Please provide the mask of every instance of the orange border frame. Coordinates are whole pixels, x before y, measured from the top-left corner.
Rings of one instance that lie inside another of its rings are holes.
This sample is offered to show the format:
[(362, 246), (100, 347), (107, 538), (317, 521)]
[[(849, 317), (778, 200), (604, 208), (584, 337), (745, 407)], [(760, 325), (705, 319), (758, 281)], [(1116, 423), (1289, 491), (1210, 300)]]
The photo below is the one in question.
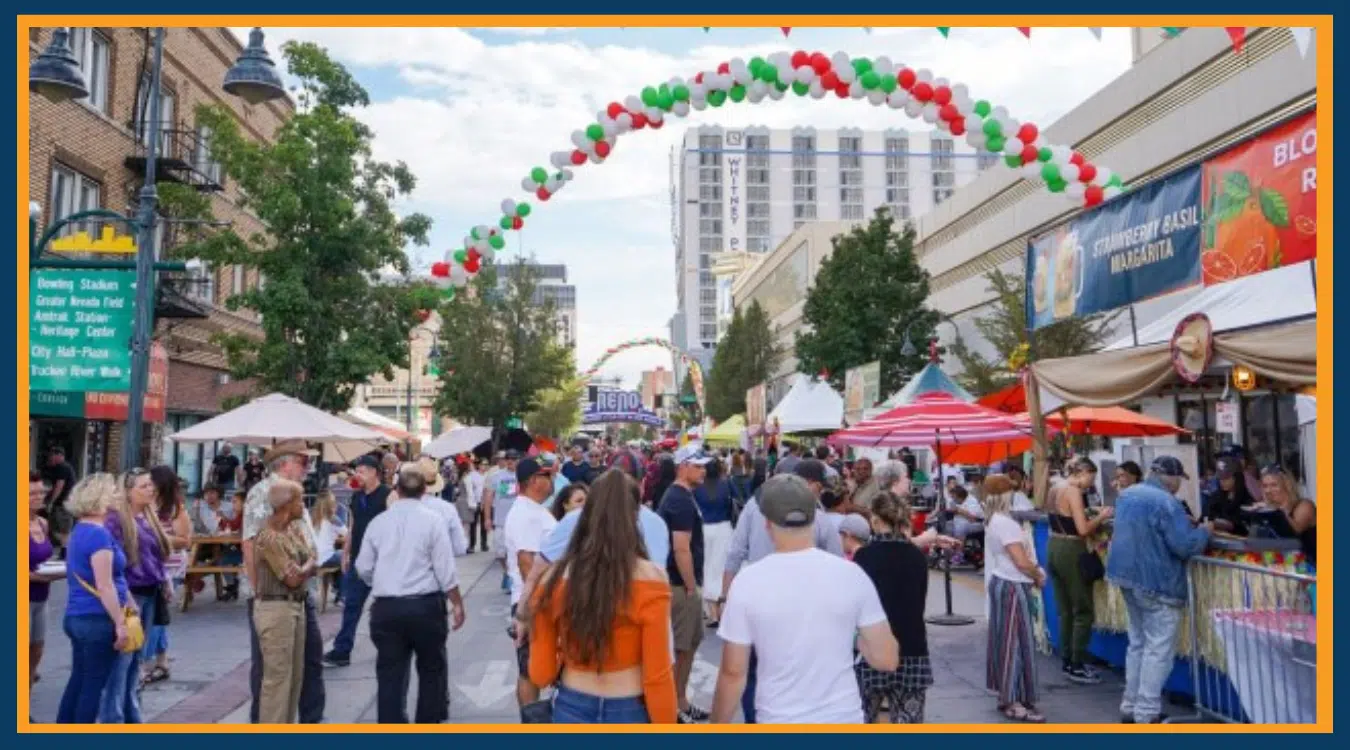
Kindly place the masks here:
[[(1317, 300), (1318, 325), (1318, 383), (1332, 383), (1333, 193), (1332, 158), (1333, 146), (1333, 24), (1331, 16), (1243, 15), (1223, 18), (1250, 26), (1310, 26), (1316, 30), (1319, 149)], [(630, 734), (669, 732), (661, 727), (466, 724), (437, 726), (338, 724), (276, 726), (200, 724), (144, 724), (136, 726), (30, 724), (26, 665), (28, 621), (19, 615), (16, 668), (17, 730), (29, 733), (69, 734), (210, 732), (214, 733), (442, 733), (495, 732), (529, 734), (574, 733)], [(999, 733), (1048, 734), (1087, 732), (1128, 734), (1291, 733), (1331, 732), (1333, 725), (1333, 575), (1319, 579), (1317, 633), (1321, 666), (1317, 675), (1318, 722), (1313, 725), (1205, 725), (1111, 726), (1109, 730), (1093, 724), (998, 725)], [(160, 25), (169, 27), (253, 25), (254, 17), (237, 15), (56, 15), (17, 16), (16, 108), (18, 117), (17, 248), (27, 248), (29, 156), (27, 73), (29, 58), (29, 28), (76, 22), (93, 26)], [(724, 28), (778, 26), (838, 28), (863, 26), (932, 26), (953, 20), (951, 16), (925, 15), (902, 16), (728, 15), (606, 15), (602, 16), (534, 15), (526, 25), (604, 28), (696, 27), (708, 22)], [(405, 16), (281, 14), (264, 17), (269, 26), (385, 27), (428, 26), (468, 27), (518, 25), (526, 17), (505, 15), (409, 15)], [(909, 727), (813, 725), (785, 726), (755, 725), (685, 726), (685, 733), (937, 733), (989, 731), (989, 724), (931, 725)], [(1159, 26), (1164, 22), (1191, 27), (1217, 27), (1214, 15), (1037, 15), (1036, 27)], [(1333, 421), (1319, 419), (1317, 431), (1318, 497), (1333, 497)], [(16, 414), (16, 446), (25, 462), (29, 448), (26, 355), (16, 361)], [(28, 347), (28, 259), (20, 251), (17, 272), (16, 338), (21, 354)], [(1332, 572), (1334, 502), (1325, 502), (1319, 509), (1318, 540), (1327, 573)], [(962, 26), (1011, 27), (1026, 20), (1024, 16), (961, 15)], [(1332, 417), (1334, 388), (1325, 387), (1318, 393), (1317, 414)], [(26, 587), (23, 572), (16, 569), (16, 612), (22, 612)], [(24, 549), (23, 509), (16, 504), (16, 549)], [(25, 496), (23, 465), (19, 466), (16, 497)]]

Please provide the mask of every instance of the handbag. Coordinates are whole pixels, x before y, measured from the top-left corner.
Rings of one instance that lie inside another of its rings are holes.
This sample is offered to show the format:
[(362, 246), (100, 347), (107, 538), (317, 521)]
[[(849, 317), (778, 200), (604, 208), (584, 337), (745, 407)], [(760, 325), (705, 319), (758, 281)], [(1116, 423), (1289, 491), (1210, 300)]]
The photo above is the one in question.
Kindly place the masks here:
[[(123, 653), (134, 653), (139, 651), (143, 648), (145, 641), (145, 631), (138, 611), (133, 604), (129, 603), (123, 606), (124, 623), (127, 636), (126, 641), (119, 651)], [(77, 575), (76, 580), (92, 595), (98, 600), (99, 594), (97, 590)]]
[(553, 723), (553, 716), (552, 701), (548, 699), (544, 699), (527, 704), (521, 708), (521, 720), (523, 724), (540, 724)]
[(156, 589), (154, 615), (152, 625), (160, 627), (168, 626), (171, 622), (170, 601), (163, 585)]
[(1105, 566), (1101, 559), (1095, 552), (1088, 550), (1080, 554), (1078, 559), (1079, 573), (1084, 583), (1090, 586), (1105, 577)]

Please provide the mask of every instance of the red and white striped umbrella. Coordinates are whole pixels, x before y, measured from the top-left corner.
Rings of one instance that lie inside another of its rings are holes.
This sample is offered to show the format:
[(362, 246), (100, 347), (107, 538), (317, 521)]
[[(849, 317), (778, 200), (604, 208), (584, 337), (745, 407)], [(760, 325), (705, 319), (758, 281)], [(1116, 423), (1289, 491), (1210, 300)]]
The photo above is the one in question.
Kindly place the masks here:
[(922, 447), (938, 445), (950, 446), (1011, 441), (1028, 438), (1030, 431), (1029, 422), (1024, 418), (962, 401), (947, 393), (931, 392), (918, 396), (914, 400), (852, 427), (832, 434), (828, 440), (834, 444), (861, 447)]

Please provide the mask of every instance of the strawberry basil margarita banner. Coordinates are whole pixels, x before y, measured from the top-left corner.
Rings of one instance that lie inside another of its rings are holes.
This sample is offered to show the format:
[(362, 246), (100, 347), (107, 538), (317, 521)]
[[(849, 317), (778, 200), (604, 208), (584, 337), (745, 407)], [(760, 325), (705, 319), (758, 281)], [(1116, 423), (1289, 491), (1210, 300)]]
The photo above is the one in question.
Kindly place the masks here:
[(544, 203), (564, 189), (584, 165), (604, 163), (623, 136), (646, 129), (658, 130), (671, 118), (683, 118), (693, 112), (733, 104), (780, 100), (789, 94), (819, 100), (831, 95), (897, 110), (965, 140), (977, 150), (1000, 155), (1008, 168), (1018, 169), (1026, 179), (1043, 181), (1047, 188), (1089, 209), (1121, 193), (1121, 178), (1068, 147), (1048, 142), (1036, 124), (1015, 120), (1005, 107), (972, 96), (967, 86), (947, 80), (926, 69), (907, 67), (884, 56), (873, 58), (797, 50), (728, 61), (687, 79), (675, 77), (610, 104), (589, 124), (571, 134), (569, 147), (552, 152), (547, 166), (534, 166), (519, 183), (526, 200), (504, 199), (500, 205), (500, 214), (493, 222), (472, 227), (459, 249), (447, 252), (443, 261), (432, 266), (432, 275), (452, 297), (456, 288), (465, 286), (505, 245), (505, 233), (522, 229), (532, 210), (530, 199)]
[(626, 341), (608, 349), (596, 360), (590, 368), (578, 376), (579, 382), (586, 384), (614, 357), (629, 350), (648, 347), (656, 347), (665, 349), (678, 357), (686, 367), (693, 386), (698, 403), (701, 409), (705, 408), (703, 373), (699, 362), (689, 356), (668, 340), (657, 337), (645, 337)]

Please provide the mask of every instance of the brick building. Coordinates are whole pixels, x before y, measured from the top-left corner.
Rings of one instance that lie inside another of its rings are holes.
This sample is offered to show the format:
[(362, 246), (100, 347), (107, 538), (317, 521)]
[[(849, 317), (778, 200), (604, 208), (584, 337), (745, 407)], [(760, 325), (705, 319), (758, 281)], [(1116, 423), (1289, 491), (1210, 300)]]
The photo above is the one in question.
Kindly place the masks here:
[[(87, 99), (54, 103), (36, 94), (29, 95), (30, 200), (40, 205), (39, 228), (89, 208), (106, 208), (133, 216), (144, 175), (148, 130), (146, 126), (152, 43), (152, 30), (141, 28), (73, 28), (70, 42), (91, 92)], [(216, 446), (173, 446), (163, 436), (221, 412), (224, 401), (250, 392), (250, 384), (231, 382), (224, 353), (210, 341), (213, 334), (224, 331), (262, 333), (255, 316), (224, 309), (227, 298), (261, 283), (255, 271), (235, 266), (159, 275), (155, 340), (168, 354), (165, 418), (147, 425), (141, 459), (146, 463), (170, 463), (195, 490), (215, 454)], [(270, 140), (295, 109), (289, 98), (254, 106), (223, 91), (221, 82), (244, 48), (229, 28), (167, 28), (160, 90), (162, 130), (157, 181), (182, 183), (210, 196), (214, 218), (231, 223), (235, 232), (246, 237), (264, 230), (258, 219), (238, 206), (238, 188), (211, 158), (204, 129), (195, 122), (199, 105), (222, 105), (234, 114), (243, 133), (258, 140)], [(43, 408), (31, 397), (30, 442), (34, 462), (52, 446), (61, 445), (79, 474), (118, 466), (124, 414), (80, 412), (78, 404), (68, 409)], [(35, 57), (51, 38), (51, 28), (31, 30), (29, 54)], [(175, 228), (160, 224), (156, 253), (174, 243)], [(101, 226), (70, 227), (97, 234)]]

